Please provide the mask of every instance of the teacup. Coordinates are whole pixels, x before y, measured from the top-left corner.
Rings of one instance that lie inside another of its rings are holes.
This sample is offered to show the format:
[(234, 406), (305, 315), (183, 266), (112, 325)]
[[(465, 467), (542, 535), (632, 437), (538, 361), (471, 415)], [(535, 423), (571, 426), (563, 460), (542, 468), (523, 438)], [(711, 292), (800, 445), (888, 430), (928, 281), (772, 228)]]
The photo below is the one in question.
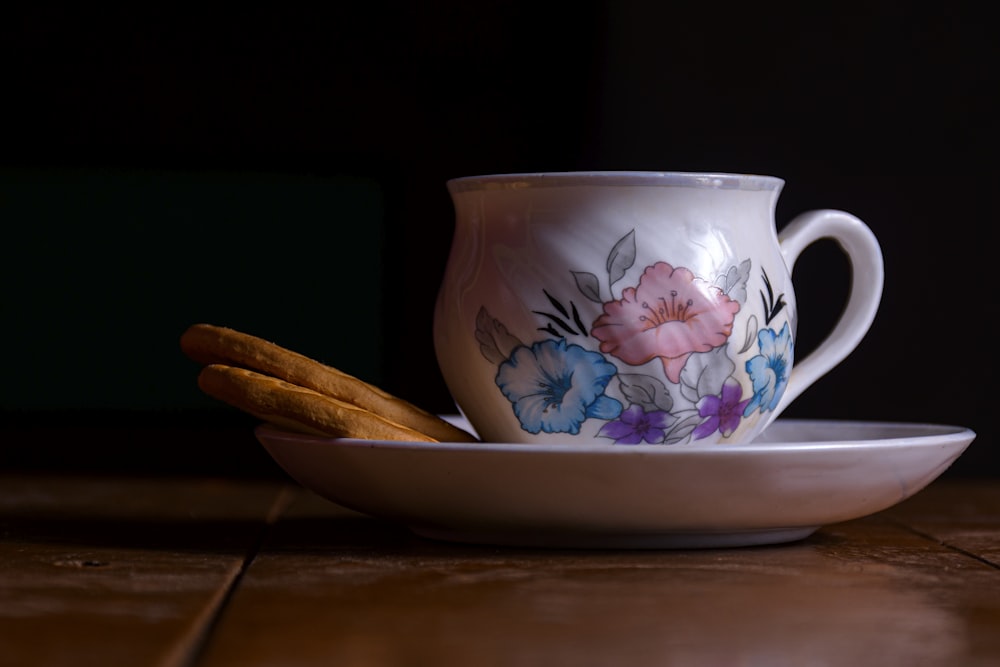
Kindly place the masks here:
[[(456, 214), (455, 232), (434, 315), (435, 350), (443, 377), (458, 407), (484, 441), (518, 443), (623, 444), (746, 443), (762, 432), (800, 393), (849, 355), (868, 331), (881, 300), (884, 271), (880, 247), (870, 228), (850, 213), (828, 209), (803, 212), (777, 233), (774, 214), (784, 180), (769, 176), (714, 173), (648, 172), (568, 172), (474, 176), (447, 181)], [(797, 308), (790, 273), (804, 248), (824, 237), (836, 240), (850, 260), (851, 287), (843, 314), (823, 342), (802, 360), (794, 360)]]

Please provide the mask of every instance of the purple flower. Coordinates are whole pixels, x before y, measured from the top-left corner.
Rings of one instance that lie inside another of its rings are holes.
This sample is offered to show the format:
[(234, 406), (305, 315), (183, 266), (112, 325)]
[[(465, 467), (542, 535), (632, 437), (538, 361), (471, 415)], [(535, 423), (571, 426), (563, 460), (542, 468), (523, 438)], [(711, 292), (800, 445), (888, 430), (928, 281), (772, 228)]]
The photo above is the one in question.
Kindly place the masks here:
[(662, 443), (666, 435), (664, 431), (677, 418), (664, 411), (656, 410), (647, 412), (641, 406), (633, 404), (620, 415), (618, 420), (608, 422), (598, 431), (599, 436), (614, 439), (616, 444), (639, 444), (643, 441), (652, 444)]
[(730, 436), (739, 425), (749, 399), (741, 401), (742, 391), (741, 384), (729, 378), (724, 384), (720, 395), (708, 395), (699, 400), (697, 406), (700, 416), (706, 418), (692, 433), (694, 439), (703, 439), (718, 431), (725, 437)]

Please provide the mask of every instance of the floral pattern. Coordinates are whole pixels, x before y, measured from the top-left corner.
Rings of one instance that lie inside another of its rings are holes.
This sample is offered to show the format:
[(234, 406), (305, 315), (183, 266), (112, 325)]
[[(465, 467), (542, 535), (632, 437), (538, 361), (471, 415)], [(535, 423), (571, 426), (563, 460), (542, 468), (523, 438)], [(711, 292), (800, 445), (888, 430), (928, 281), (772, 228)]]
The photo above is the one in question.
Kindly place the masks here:
[(702, 439), (711, 435), (718, 431), (725, 437), (730, 436), (739, 425), (750, 399), (741, 400), (743, 390), (740, 384), (730, 378), (724, 384), (720, 395), (707, 395), (701, 398), (697, 405), (699, 415), (706, 419), (695, 428), (692, 434), (695, 439)]
[(589, 351), (578, 345), (568, 345), (565, 339), (539, 341), (529, 346), (518, 345), (509, 358), (500, 365), (495, 381), (510, 402), (524, 429), (532, 433), (545, 432), (561, 432), (578, 433), (582, 422), (588, 418), (613, 419), (623, 411), (620, 402), (605, 395), (604, 390), (618, 370), (599, 354)]
[(646, 411), (642, 406), (633, 404), (621, 414), (620, 419), (606, 422), (599, 431), (599, 435), (605, 437), (613, 439), (616, 444), (639, 444), (643, 442), (654, 444), (664, 441), (666, 430), (676, 418), (665, 411), (659, 410)]
[(666, 377), (672, 382), (679, 383), (681, 371), (692, 353), (708, 351), (725, 343), (731, 334), (734, 319), (741, 306), (716, 287), (709, 285), (684, 268), (675, 268), (664, 262), (659, 262), (644, 271), (637, 287), (624, 289), (621, 300), (605, 302), (603, 314), (595, 321), (591, 334), (600, 341), (600, 351), (614, 355), (630, 365), (640, 365), (653, 359), (661, 359)]
[(750, 359), (746, 364), (746, 369), (750, 376), (753, 387), (753, 396), (746, 407), (744, 413), (747, 417), (757, 409), (761, 412), (772, 411), (777, 407), (788, 381), (792, 357), (792, 342), (787, 322), (778, 334), (770, 329), (761, 330), (758, 334), (758, 343), (761, 354)]
[(793, 343), (787, 319), (777, 332), (775, 320), (786, 315), (784, 295), (775, 293), (765, 270), (760, 269), (760, 310), (747, 313), (745, 330), (735, 339), (736, 316), (747, 306), (752, 264), (747, 258), (711, 280), (663, 260), (641, 268), (637, 278), (615, 297), (615, 286), (629, 276), (636, 261), (635, 232), (629, 232), (612, 247), (606, 262), (606, 283), (595, 272), (571, 271), (576, 290), (596, 308), (590, 320), (573, 300), (560, 300), (548, 289), (541, 290), (550, 308), (534, 311), (540, 318), (537, 330), (551, 337), (525, 343), (482, 307), (476, 321), (476, 336), (483, 356), (497, 367), (495, 380), (525, 432), (578, 434), (587, 420), (598, 420), (597, 435), (619, 445), (685, 443), (711, 438), (724, 440), (736, 432), (744, 420), (776, 409), (786, 388), (793, 359)]

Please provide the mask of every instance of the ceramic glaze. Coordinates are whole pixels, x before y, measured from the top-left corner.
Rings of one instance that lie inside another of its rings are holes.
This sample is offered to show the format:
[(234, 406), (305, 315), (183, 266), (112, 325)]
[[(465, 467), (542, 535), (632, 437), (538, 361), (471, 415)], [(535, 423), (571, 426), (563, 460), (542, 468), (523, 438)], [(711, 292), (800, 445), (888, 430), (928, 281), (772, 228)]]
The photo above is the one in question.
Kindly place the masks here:
[[(859, 219), (838, 210), (813, 211), (798, 217), (778, 237), (773, 213), (784, 181), (768, 176), (691, 173), (591, 172), (498, 175), (457, 179), (448, 182), (456, 213), (456, 229), (434, 316), (435, 348), (443, 376), (458, 406), (485, 440), (502, 442), (634, 444), (745, 443), (760, 433), (800, 392), (846, 357), (869, 329), (880, 299), (883, 276), (882, 256), (874, 235)], [(826, 342), (799, 364), (795, 359), (797, 308), (790, 272), (803, 248), (823, 237), (836, 239), (852, 261), (852, 289), (846, 311)]]
[[(729, 547), (779, 543), (804, 538), (821, 526), (853, 519), (886, 509), (918, 492), (947, 469), (971, 444), (976, 434), (967, 428), (947, 425), (836, 421), (779, 420), (756, 443), (736, 445), (638, 446), (483, 443), (436, 443), (333, 439), (290, 432), (265, 424), (255, 430), (259, 441), (290, 476), (319, 495), (357, 511), (404, 523), (421, 536), (454, 541), (529, 547), (588, 548), (666, 548)], [(453, 419), (461, 427), (470, 428), (462, 419)]]

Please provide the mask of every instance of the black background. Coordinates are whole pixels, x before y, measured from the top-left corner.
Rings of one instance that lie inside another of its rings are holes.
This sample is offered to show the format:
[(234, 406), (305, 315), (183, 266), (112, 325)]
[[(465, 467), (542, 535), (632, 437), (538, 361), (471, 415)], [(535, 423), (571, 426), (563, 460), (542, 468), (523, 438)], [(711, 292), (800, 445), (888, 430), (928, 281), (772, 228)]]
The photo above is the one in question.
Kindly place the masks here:
[[(20, 438), (30, 435), (29, 424), (99, 425), (108, 419), (137, 429), (155, 420), (222, 425), (243, 436), (233, 451), (214, 450), (220, 471), (269, 466), (241, 416), (200, 396), (194, 385), (195, 370), (174, 345), (183, 327), (200, 319), (238, 327), (350, 370), (436, 412), (453, 410), (433, 357), (430, 316), (452, 229), (453, 211), (443, 183), (449, 178), (480, 173), (606, 169), (730, 171), (779, 175), (787, 182), (778, 206), (778, 225), (811, 208), (843, 208), (866, 221), (883, 244), (887, 285), (875, 327), (852, 356), (799, 398), (784, 414), (795, 417), (955, 423), (973, 428), (980, 436), (948, 475), (1000, 475), (993, 421), (988, 418), (997, 350), (995, 252), (997, 64), (993, 23), (962, 3), (754, 4), (639, 2), (372, 2), (185, 10), (154, 4), (115, 10), (45, 5), (6, 11), (0, 26), (3, 143), (0, 152), (7, 194), (16, 190), (19, 174), (79, 173), (153, 174), (231, 174), (250, 191), (263, 180), (376, 184), (380, 196), (378, 244), (363, 250), (380, 262), (379, 294), (365, 294), (365, 285), (325, 286), (314, 272), (307, 283), (276, 277), (278, 293), (246, 294), (244, 310), (193, 310), (181, 299), (129, 297), (125, 322), (87, 321), (86, 311), (60, 316), (67, 304), (50, 303), (59, 335), (12, 338), (37, 324), (9, 304), (52, 299), (36, 278), (3, 274), (5, 348), (22, 362), (3, 379), (9, 387), (42, 376), (51, 388), (52, 405), (20, 404), (16, 389), (5, 392), (4, 420)], [(279, 240), (286, 274), (296, 261), (288, 224), (308, 218), (290, 190), (285, 208), (258, 210), (238, 232), (214, 230), (208, 215), (199, 229), (177, 225), (174, 242), (141, 238), (144, 253), (202, 241), (204, 253), (189, 261), (164, 264), (159, 283), (195, 285), (209, 262), (214, 277), (270, 270)], [(794, 273), (800, 306), (798, 357), (815, 345), (839, 313), (846, 290), (843, 259), (834, 247), (819, 245), (803, 256)], [(40, 454), (27, 443), (4, 442), (7, 464), (110, 467), (150, 460), (163, 469), (182, 468), (194, 445), (151, 437), (144, 454), (123, 452), (109, 444), (84, 456), (71, 444), (51, 445)], [(106, 219), (92, 219), (107, 239), (55, 264), (13, 229), (24, 221), (7, 220), (6, 265), (44, 267), (44, 275), (64, 282), (135, 250), (134, 241)], [(98, 405), (89, 402), (53, 351), (60, 345), (83, 357), (106, 340), (120, 341), (86, 382), (111, 398)], [(353, 218), (333, 210), (323, 231), (332, 262), (350, 262), (360, 248), (347, 242)], [(177, 387), (154, 406), (138, 403), (127, 379), (146, 366)], [(319, 330), (368, 333), (378, 340), (378, 358), (359, 361), (351, 350), (333, 349)], [(350, 308), (365, 297), (378, 305), (379, 322), (360, 323)], [(164, 322), (157, 330), (125, 332), (129, 321)], [(293, 299), (311, 318), (294, 317), (286, 300)], [(237, 253), (225, 252), (231, 233), (238, 233)]]

